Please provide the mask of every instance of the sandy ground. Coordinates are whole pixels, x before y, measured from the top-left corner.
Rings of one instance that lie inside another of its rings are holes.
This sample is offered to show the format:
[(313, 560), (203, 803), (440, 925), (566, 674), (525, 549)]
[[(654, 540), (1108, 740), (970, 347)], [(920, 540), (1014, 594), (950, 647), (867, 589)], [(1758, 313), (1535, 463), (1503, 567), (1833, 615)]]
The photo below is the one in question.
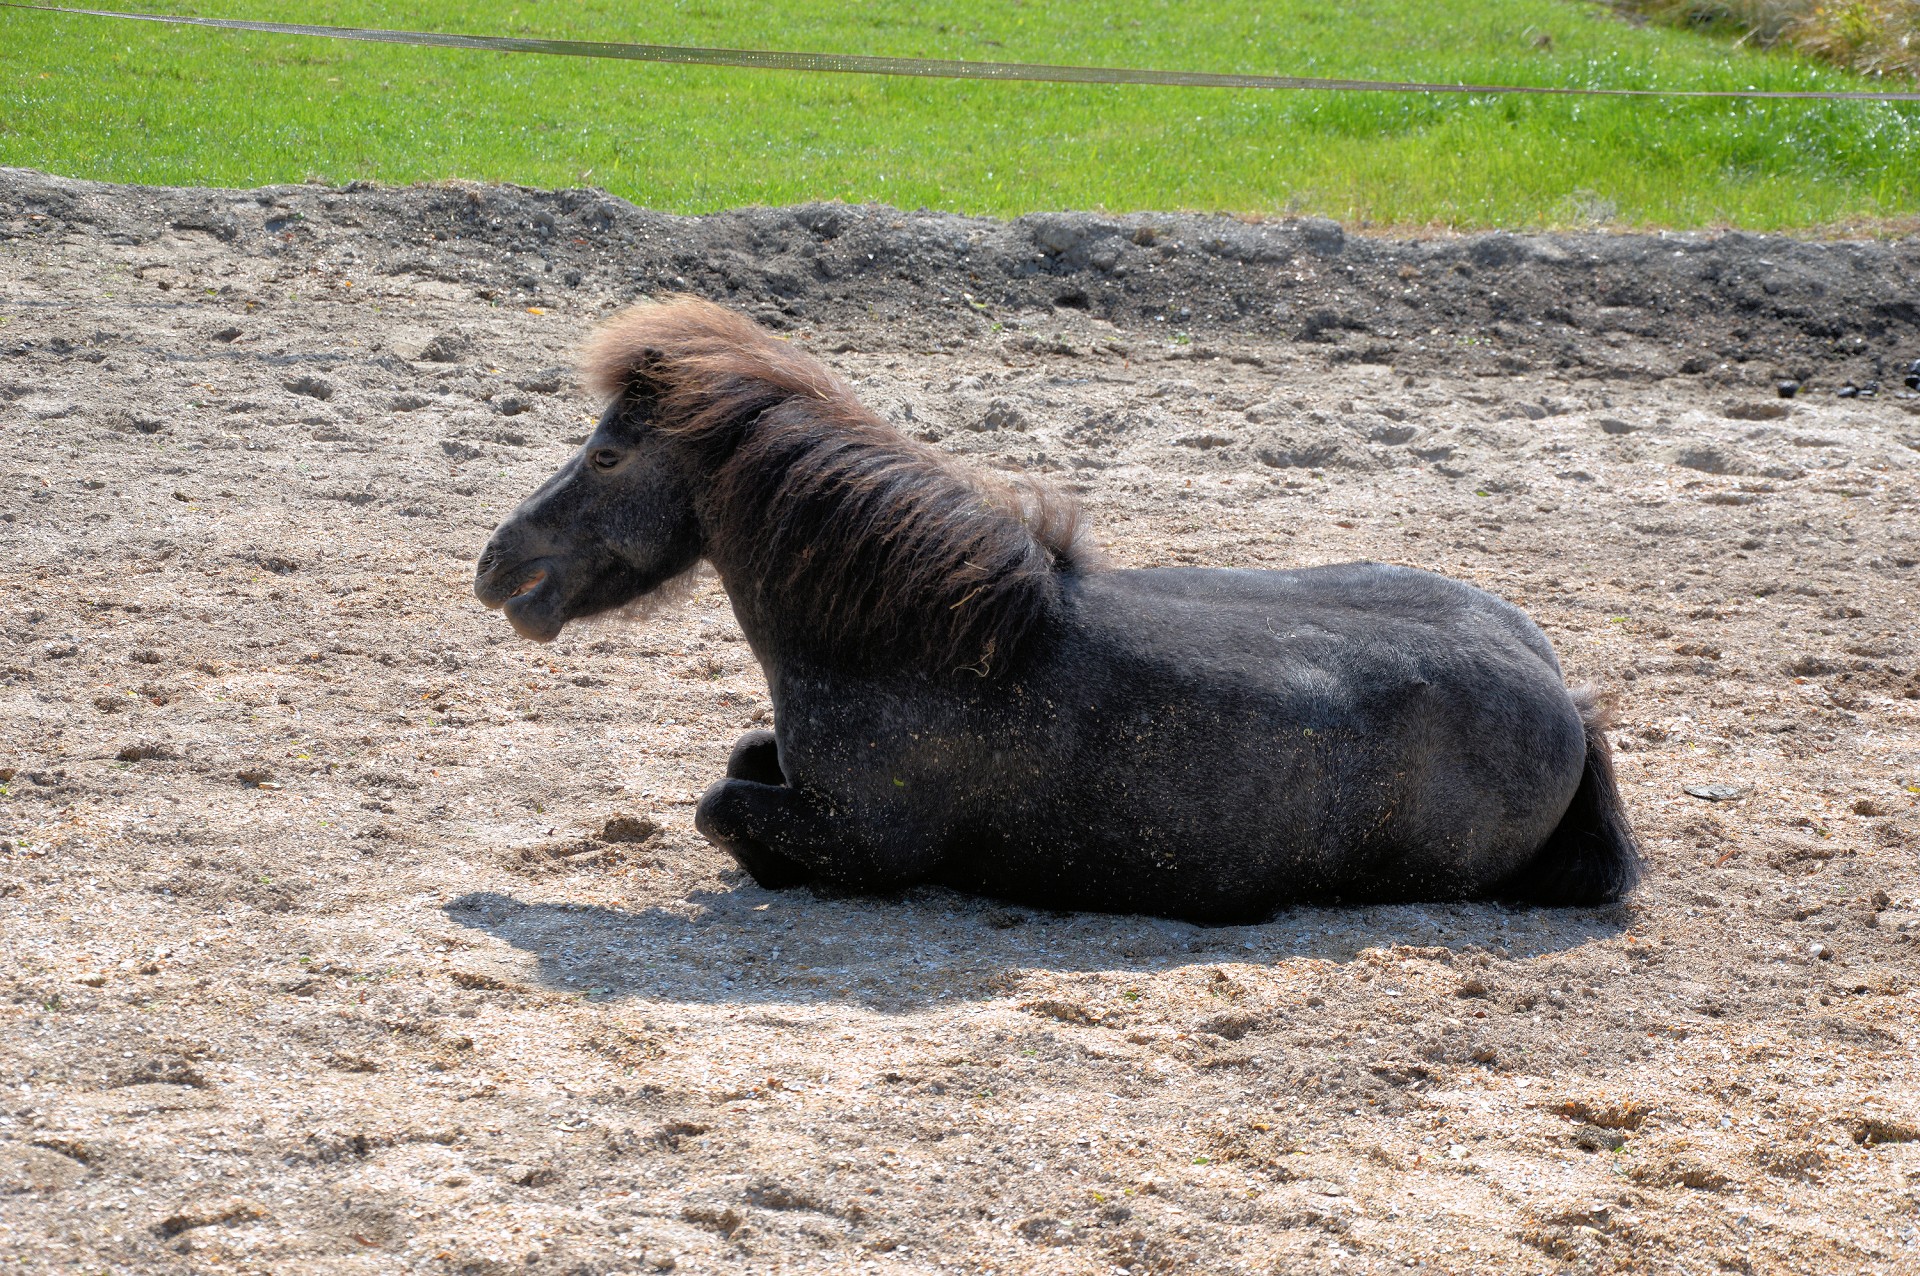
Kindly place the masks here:
[[(1915, 635), (1920, 404), (1899, 382), (1920, 347), (1920, 244), (1798, 244), (1750, 237), (1362, 240), (1327, 224), (1051, 217), (1006, 224), (832, 207), (665, 219), (591, 193), (480, 188), (155, 193), (0, 172), (0, 916), (0, 1256), (18, 1272), (1911, 1272), (1920, 1270), (1920, 677)], [(1291, 911), (1262, 926), (1205, 929), (1139, 917), (1043, 914), (930, 889), (882, 899), (761, 892), (693, 833), (690, 808), (740, 731), (766, 720), (765, 689), (714, 582), (645, 621), (575, 627), (548, 649), (522, 643), (470, 598), (471, 561), (496, 520), (559, 463), (594, 414), (569, 365), (591, 323), (633, 296), (676, 287), (734, 300), (820, 353), (906, 430), (991, 467), (1039, 472), (1078, 492), (1116, 562), (1290, 565), (1375, 557), (1459, 575), (1528, 607), (1576, 674), (1616, 693), (1622, 785), (1653, 862), (1644, 891), (1610, 911), (1544, 911), (1479, 904)]]

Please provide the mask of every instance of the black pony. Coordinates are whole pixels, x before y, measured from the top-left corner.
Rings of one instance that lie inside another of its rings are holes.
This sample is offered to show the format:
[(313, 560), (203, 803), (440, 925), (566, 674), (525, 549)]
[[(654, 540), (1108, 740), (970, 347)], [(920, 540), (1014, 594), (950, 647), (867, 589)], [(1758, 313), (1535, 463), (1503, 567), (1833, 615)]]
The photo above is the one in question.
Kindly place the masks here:
[(710, 561), (772, 691), (775, 729), (746, 734), (696, 811), (697, 828), (770, 889), (821, 879), (862, 890), (932, 881), (1048, 907), (1147, 912), (1205, 922), (1256, 921), (1297, 900), (1389, 901), (1495, 895), (1552, 905), (1597, 905), (1630, 891), (1641, 868), (1593, 699), (1568, 689), (1545, 637), (1517, 608), (1467, 585), (1417, 570), (1364, 563), (1290, 571), (1101, 568), (1082, 542), (1075, 508), (1054, 493), (976, 477), (877, 419), (831, 371), (737, 313), (692, 299), (632, 308), (599, 331), (588, 353), (590, 383), (613, 400), (583, 448), (497, 529), (478, 564), (475, 593), (526, 637), (548, 642), (572, 619), (615, 609)]

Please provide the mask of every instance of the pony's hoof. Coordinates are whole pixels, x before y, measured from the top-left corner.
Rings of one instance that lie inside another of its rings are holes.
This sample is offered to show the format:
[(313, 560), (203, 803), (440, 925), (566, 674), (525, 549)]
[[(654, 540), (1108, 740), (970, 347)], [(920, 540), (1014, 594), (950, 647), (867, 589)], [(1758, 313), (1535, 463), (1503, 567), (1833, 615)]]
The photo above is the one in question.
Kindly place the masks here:
[(725, 848), (762, 889), (777, 891), (793, 889), (806, 884), (812, 877), (810, 870), (796, 861), (757, 845), (729, 846)]

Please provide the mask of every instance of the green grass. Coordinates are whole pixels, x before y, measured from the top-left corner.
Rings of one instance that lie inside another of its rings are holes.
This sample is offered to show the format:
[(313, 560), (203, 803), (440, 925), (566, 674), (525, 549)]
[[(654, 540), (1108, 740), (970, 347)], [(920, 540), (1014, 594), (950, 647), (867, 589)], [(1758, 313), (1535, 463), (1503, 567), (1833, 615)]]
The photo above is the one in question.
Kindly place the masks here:
[[(542, 186), (598, 185), (645, 206), (686, 212), (827, 198), (1000, 214), (1055, 208), (1223, 210), (1247, 214), (1312, 213), (1383, 225), (1808, 228), (1920, 214), (1920, 105), (1686, 102), (1267, 92), (974, 83), (716, 69), (376, 46), (300, 38), (214, 32), (0, 10), (0, 162), (100, 180), (242, 186), (281, 181), (500, 179)], [(748, 47), (1374, 78), (1643, 87), (1862, 88), (1871, 82), (1786, 55), (1749, 52), (1696, 32), (1626, 26), (1600, 7), (1559, 0), (1379, 0), (1229, 4), (1191, 0), (1087, 0), (1073, 5), (881, 0), (855, 5), (709, 0), (653, 5), (480, 0), (446, 11), (365, 0), (204, 0), (173, 11), (284, 21)]]

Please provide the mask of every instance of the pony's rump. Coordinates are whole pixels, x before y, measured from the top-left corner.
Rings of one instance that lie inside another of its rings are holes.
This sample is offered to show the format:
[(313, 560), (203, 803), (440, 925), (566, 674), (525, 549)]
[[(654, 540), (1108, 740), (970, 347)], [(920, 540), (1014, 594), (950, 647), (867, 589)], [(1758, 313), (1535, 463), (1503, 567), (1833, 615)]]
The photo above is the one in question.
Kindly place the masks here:
[(1631, 892), (1639, 883), (1645, 863), (1620, 798), (1605, 730), (1610, 718), (1593, 687), (1583, 685), (1570, 690), (1583, 724), (1586, 743), (1585, 764), (1577, 790), (1563, 818), (1531, 862), (1507, 884), (1507, 894), (1546, 906), (1590, 906), (1616, 901)]

